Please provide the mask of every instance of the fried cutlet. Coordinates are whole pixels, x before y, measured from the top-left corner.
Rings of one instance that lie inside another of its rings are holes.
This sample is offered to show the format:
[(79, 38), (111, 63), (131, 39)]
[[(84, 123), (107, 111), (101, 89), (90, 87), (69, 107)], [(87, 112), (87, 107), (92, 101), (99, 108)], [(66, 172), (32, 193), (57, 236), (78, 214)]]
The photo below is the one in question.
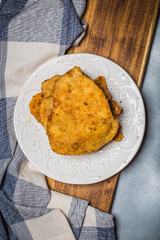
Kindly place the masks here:
[(44, 98), (48, 98), (51, 94), (53, 89), (56, 82), (61, 76), (60, 75), (56, 75), (52, 77), (53, 78), (48, 79), (43, 82), (42, 81), (41, 88), (43, 95)]
[(36, 121), (40, 121), (40, 117), (39, 113), (40, 105), (43, 100), (43, 94), (41, 93), (39, 93), (33, 96), (31, 101), (29, 105), (31, 114), (38, 120)]
[(109, 90), (108, 90), (106, 81), (104, 77), (102, 76), (98, 76), (100, 77), (97, 77), (94, 81), (102, 90), (105, 94), (106, 96), (109, 100), (110, 106), (113, 114), (118, 115), (121, 113), (121, 108), (116, 101), (114, 101), (111, 97)]
[[(102, 76), (98, 76), (100, 77), (97, 77), (94, 81), (102, 90), (105, 94), (107, 99), (108, 97), (110, 105), (110, 106), (113, 114), (115, 115), (119, 115), (121, 112), (121, 108), (117, 102), (112, 99), (109, 91), (107, 87), (107, 84), (105, 78)], [(124, 138), (123, 133), (120, 127), (119, 127), (118, 131), (116, 135), (113, 140), (114, 141), (119, 142)]]
[(53, 107), (53, 98), (49, 98), (52, 93), (55, 83), (61, 76), (59, 75), (55, 75), (55, 76), (42, 82), (41, 87), (42, 92), (35, 95), (33, 97), (29, 105), (31, 114), (37, 119), (37, 121), (41, 122), (45, 129), (47, 128), (47, 119)]
[(48, 97), (48, 98), (42, 100), (41, 104), (40, 105), (39, 111), (40, 121), (44, 127), (47, 132), (47, 127), (48, 117), (50, 114), (53, 108), (53, 99), (52, 97)]
[(113, 114), (119, 114), (121, 110), (120, 106), (112, 99), (107, 87), (106, 82), (104, 77), (99, 77), (93, 81), (83, 74), (80, 68), (76, 67), (64, 74), (63, 76), (57, 75), (43, 82), (41, 88), (43, 93), (36, 94), (32, 99), (30, 103), (30, 110), (36, 119), (42, 123), (46, 130), (49, 137), (49, 140), (52, 150), (61, 154), (76, 155), (94, 152), (107, 143), (112, 140), (117, 133), (119, 125), (117, 120)]
[[(47, 130), (47, 125), (48, 117), (50, 114), (53, 107), (53, 98), (50, 98), (51, 95), (53, 91), (55, 84), (56, 81), (60, 79), (61, 75), (57, 75), (53, 77), (44, 81), (41, 88), (42, 89), (42, 93), (45, 99), (43, 100), (39, 106), (39, 108), (40, 122), (42, 123), (46, 130)], [(109, 102), (113, 113), (116, 115), (120, 114), (121, 110), (121, 108), (116, 101), (112, 100), (111, 97), (111, 96), (108, 90), (105, 78), (102, 76), (98, 76), (94, 81), (102, 90), (110, 101)], [(69, 70), (68, 73), (70, 72)], [(38, 106), (37, 109), (38, 111)]]
[(111, 100), (111, 96), (109, 90), (108, 90), (106, 81), (104, 77), (102, 76), (98, 76), (100, 77), (97, 77), (94, 81), (97, 85), (105, 94), (108, 99)]
[(49, 138), (49, 142), (53, 151), (60, 154), (69, 155), (74, 155), (87, 154), (96, 151), (104, 145), (109, 142), (114, 138), (117, 133), (119, 126), (118, 120), (114, 117), (112, 113), (110, 108), (109, 101), (105, 96), (104, 92), (95, 84), (93, 80), (92, 80), (82, 73), (81, 69), (75, 66), (73, 69), (65, 74), (55, 83), (53, 97), (53, 108), (48, 118), (47, 133)]

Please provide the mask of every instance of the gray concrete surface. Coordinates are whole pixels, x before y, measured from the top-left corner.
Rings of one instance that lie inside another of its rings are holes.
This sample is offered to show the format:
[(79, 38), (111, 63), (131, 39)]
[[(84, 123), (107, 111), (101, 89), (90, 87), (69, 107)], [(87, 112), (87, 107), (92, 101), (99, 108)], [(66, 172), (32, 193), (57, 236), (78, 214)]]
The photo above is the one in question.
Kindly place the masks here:
[(142, 90), (142, 95), (144, 99), (147, 117), (147, 122), (144, 140), (140, 150), (138, 154), (130, 164), (121, 172), (115, 196), (111, 212), (115, 217), (117, 232), (117, 240), (160, 240), (160, 18), (159, 18), (154, 39), (144, 80)]

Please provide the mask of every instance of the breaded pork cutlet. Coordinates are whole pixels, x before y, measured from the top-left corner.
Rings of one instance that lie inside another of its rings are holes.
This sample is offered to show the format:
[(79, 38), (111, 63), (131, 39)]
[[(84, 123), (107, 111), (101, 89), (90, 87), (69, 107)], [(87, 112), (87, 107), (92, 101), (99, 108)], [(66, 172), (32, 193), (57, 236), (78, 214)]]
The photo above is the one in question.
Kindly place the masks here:
[(117, 133), (119, 126), (118, 120), (112, 114), (108, 100), (105, 96), (104, 92), (95, 84), (93, 80), (84, 75), (79, 67), (75, 67), (70, 71), (63, 75), (56, 83), (54, 87), (53, 102), (53, 108), (51, 113), (48, 118), (47, 133), (49, 138), (49, 142), (53, 151), (60, 154), (69, 155), (74, 155), (87, 154), (96, 151), (104, 145), (109, 142), (114, 138)]
[(62, 76), (57, 75), (43, 82), (41, 86), (42, 93), (33, 96), (30, 105), (30, 110), (37, 120), (42, 123), (46, 130), (52, 150), (57, 153), (65, 155), (75, 155), (86, 154), (97, 151), (100, 148), (112, 140), (117, 134), (119, 126), (118, 120), (115, 116), (120, 113), (121, 109), (119, 105), (112, 99), (107, 87), (106, 82), (104, 77), (99, 77), (93, 81), (93, 80), (84, 75), (79, 67), (75, 67)]

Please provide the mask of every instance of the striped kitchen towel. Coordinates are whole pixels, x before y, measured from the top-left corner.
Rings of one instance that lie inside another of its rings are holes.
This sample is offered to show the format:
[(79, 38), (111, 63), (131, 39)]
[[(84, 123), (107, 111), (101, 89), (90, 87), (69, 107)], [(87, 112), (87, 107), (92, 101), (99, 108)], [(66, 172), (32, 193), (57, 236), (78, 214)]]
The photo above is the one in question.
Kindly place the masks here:
[(77, 45), (84, 34), (86, 23), (81, 19), (85, 8), (85, 0), (1, 0), (0, 11), (0, 240), (38, 240), (63, 239), (67, 240), (74, 239), (102, 239), (115, 240), (115, 234), (114, 224), (112, 215), (100, 211), (88, 205), (88, 201), (68, 196), (49, 190), (44, 175), (40, 172), (28, 161), (17, 143), (14, 131), (13, 120), (13, 114), (16, 101), (22, 87), (30, 75), (42, 64), (52, 58), (65, 54), (65, 52), (72, 44)]

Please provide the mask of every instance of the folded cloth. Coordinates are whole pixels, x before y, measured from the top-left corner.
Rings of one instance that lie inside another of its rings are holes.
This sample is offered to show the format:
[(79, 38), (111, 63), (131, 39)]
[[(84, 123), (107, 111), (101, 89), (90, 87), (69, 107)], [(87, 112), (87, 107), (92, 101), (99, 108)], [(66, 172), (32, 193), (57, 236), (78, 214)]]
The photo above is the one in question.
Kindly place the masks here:
[(112, 215), (103, 212), (88, 205), (88, 201), (68, 196), (49, 190), (46, 181), (45, 176), (40, 172), (28, 161), (19, 147), (15, 137), (13, 122), (13, 114), (16, 101), (22, 87), (30, 75), (42, 64), (46, 61), (54, 57), (64, 54), (67, 49), (73, 44), (77, 45), (79, 40), (81, 40), (86, 24), (81, 18), (85, 8), (85, 0), (50, 0), (46, 1), (42, 0), (2, 0), (0, 8), (0, 113), (0, 240), (19, 240), (25, 240), (76, 239), (102, 239), (115, 240), (115, 235), (114, 224)]

